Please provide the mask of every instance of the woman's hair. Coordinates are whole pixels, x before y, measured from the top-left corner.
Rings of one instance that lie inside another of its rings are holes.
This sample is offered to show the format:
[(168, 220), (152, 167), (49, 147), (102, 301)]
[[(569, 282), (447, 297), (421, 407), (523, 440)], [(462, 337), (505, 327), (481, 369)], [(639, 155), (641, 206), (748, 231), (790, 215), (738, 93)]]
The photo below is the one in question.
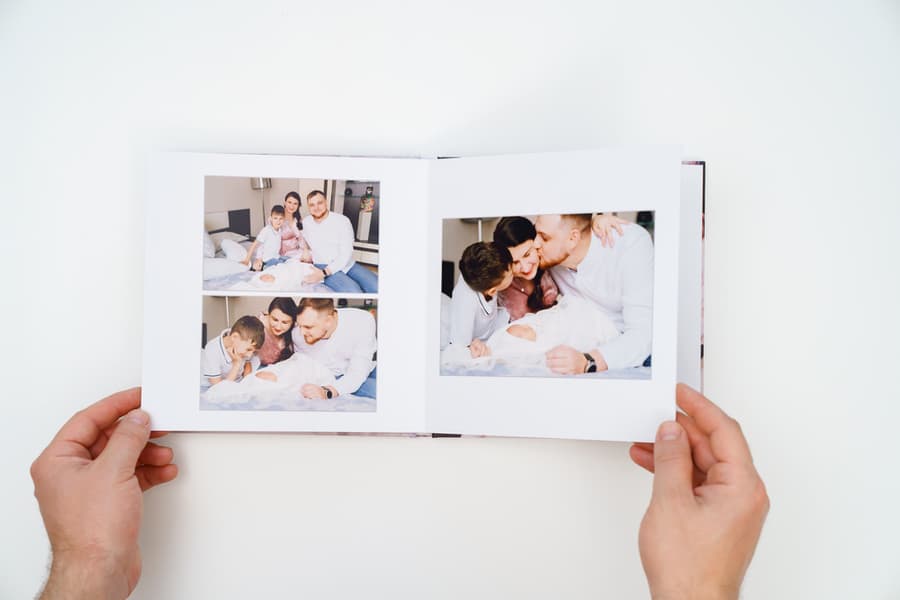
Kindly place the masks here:
[(536, 236), (536, 229), (532, 222), (526, 218), (518, 216), (511, 217), (503, 217), (497, 224), (493, 234), (493, 241), (498, 244), (508, 249), (512, 247), (517, 246), (527, 241), (533, 241)]
[(292, 322), (291, 327), (282, 336), (284, 346), (276, 362), (280, 362), (291, 357), (294, 352), (292, 337), (292, 329), (296, 322), (297, 312), (297, 306), (291, 297), (276, 297), (270, 302), (267, 313), (271, 314), (273, 310), (278, 310), (290, 317)]
[(296, 200), (298, 206), (297, 210), (293, 214), (293, 218), (298, 229), (302, 229), (302, 222), (299, 209), (302, 204), (301, 198), (299, 194), (295, 191), (290, 191), (285, 195), (284, 199), (285, 205), (288, 198), (292, 198)]
[[(535, 239), (537, 234), (535, 226), (529, 219), (520, 216), (502, 217), (497, 224), (493, 234), (493, 241), (503, 247), (510, 248)], [(544, 272), (539, 266), (533, 280), (535, 284), (534, 289), (527, 299), (527, 305), (529, 309), (535, 312), (546, 308), (543, 303), (543, 293), (541, 282)]]

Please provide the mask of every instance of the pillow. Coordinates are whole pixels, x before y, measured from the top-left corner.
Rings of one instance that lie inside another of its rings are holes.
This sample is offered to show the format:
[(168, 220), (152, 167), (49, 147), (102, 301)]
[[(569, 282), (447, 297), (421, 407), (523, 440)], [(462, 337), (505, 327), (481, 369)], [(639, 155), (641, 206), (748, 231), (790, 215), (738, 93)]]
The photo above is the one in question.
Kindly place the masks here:
[(211, 236), (217, 247), (221, 247), (221, 242), (224, 240), (231, 240), (237, 242), (247, 241), (250, 239), (246, 236), (238, 233), (227, 231), (212, 233)]
[(240, 244), (230, 239), (223, 239), (221, 243), (221, 247), (226, 259), (233, 261), (240, 262), (246, 258), (247, 254), (247, 249)]
[(206, 280), (225, 276), (249, 270), (249, 266), (230, 260), (222, 258), (204, 258), (203, 265), (203, 279)]
[(204, 230), (203, 243), (203, 256), (206, 258), (212, 258), (215, 256), (216, 248), (215, 244), (208, 232)]

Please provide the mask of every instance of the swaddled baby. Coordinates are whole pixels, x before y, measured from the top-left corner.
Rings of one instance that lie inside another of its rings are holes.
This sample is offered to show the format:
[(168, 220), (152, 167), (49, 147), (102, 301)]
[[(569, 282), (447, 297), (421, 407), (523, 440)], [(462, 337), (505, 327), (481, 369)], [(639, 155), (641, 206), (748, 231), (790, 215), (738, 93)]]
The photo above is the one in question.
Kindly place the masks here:
[(304, 284), (305, 278), (318, 270), (314, 265), (297, 260), (288, 260), (288, 261), (272, 266), (254, 275), (250, 283), (256, 287), (278, 289), (300, 289)]
[(213, 402), (245, 402), (251, 397), (287, 390), (299, 395), (303, 385), (310, 384), (321, 386), (334, 386), (335, 380), (330, 370), (311, 357), (295, 352), (290, 358), (263, 368), (237, 382), (229, 381), (222, 381), (205, 392), (207, 400)]
[(521, 366), (545, 367), (547, 351), (559, 345), (567, 345), (584, 353), (621, 334), (605, 313), (589, 301), (573, 296), (562, 296), (556, 305), (551, 308), (527, 315), (492, 334), (486, 343), (490, 350), (490, 357)]

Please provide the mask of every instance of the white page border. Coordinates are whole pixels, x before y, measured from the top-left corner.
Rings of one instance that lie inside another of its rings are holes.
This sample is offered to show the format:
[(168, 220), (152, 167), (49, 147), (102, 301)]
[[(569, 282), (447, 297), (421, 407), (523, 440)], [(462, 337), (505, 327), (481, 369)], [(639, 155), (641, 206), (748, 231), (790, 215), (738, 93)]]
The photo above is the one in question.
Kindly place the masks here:
[[(427, 357), (427, 421), (428, 431), (482, 435), (575, 438), (650, 442), (660, 421), (673, 418), (676, 369), (681, 161), (678, 147), (656, 147), (442, 160), (435, 163), (430, 176), (428, 322), (425, 353)], [(655, 247), (652, 372), (651, 380), (631, 380), (439, 376), (441, 222), (446, 218), (575, 212), (624, 211), (628, 210), (655, 210)]]
[[(424, 356), (409, 349), (420, 345), (422, 333), (410, 328), (410, 323), (424, 323), (424, 304), (408, 299), (425, 296), (421, 284), (411, 273), (425, 273), (425, 253), (413, 249), (426, 247), (426, 204), (428, 160), (400, 159), (163, 153), (154, 156), (149, 171), (149, 188), (146, 204), (146, 235), (143, 370), (143, 407), (150, 412), (155, 430), (406, 432), (421, 431), (424, 425)], [(197, 391), (200, 371), (200, 337), (202, 297), (202, 238), (204, 177), (208, 175), (285, 178), (377, 180), (381, 183), (378, 315), (378, 367), (377, 410), (372, 413), (281, 411), (200, 411)]]

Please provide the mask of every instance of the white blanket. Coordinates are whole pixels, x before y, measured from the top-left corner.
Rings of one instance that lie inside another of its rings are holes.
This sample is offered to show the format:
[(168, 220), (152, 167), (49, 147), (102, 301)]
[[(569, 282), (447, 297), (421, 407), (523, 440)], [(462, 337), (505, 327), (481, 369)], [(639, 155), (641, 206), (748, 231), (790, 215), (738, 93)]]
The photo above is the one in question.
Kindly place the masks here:
[[(228, 403), (240, 403), (272, 397), (284, 391), (289, 391), (298, 395), (303, 385), (312, 384), (323, 386), (333, 386), (336, 382), (331, 372), (319, 362), (303, 354), (295, 353), (286, 360), (263, 368), (237, 382), (226, 380), (212, 386), (204, 394), (205, 400), (219, 404)], [(256, 375), (263, 372), (273, 373), (278, 380), (274, 382), (261, 378)]]
[[(449, 354), (445, 352), (442, 357), (442, 365), (450, 367), (466, 366), (478, 370), (491, 370), (498, 362), (547, 371), (545, 353), (558, 345), (570, 346), (582, 352), (586, 352), (621, 334), (604, 312), (587, 300), (572, 296), (562, 296), (554, 307), (526, 315), (495, 332), (486, 342), (491, 356), (476, 358), (459, 353)], [(535, 339), (528, 339), (514, 335), (509, 332), (517, 330), (514, 326), (521, 326), (529, 328), (521, 333)]]

